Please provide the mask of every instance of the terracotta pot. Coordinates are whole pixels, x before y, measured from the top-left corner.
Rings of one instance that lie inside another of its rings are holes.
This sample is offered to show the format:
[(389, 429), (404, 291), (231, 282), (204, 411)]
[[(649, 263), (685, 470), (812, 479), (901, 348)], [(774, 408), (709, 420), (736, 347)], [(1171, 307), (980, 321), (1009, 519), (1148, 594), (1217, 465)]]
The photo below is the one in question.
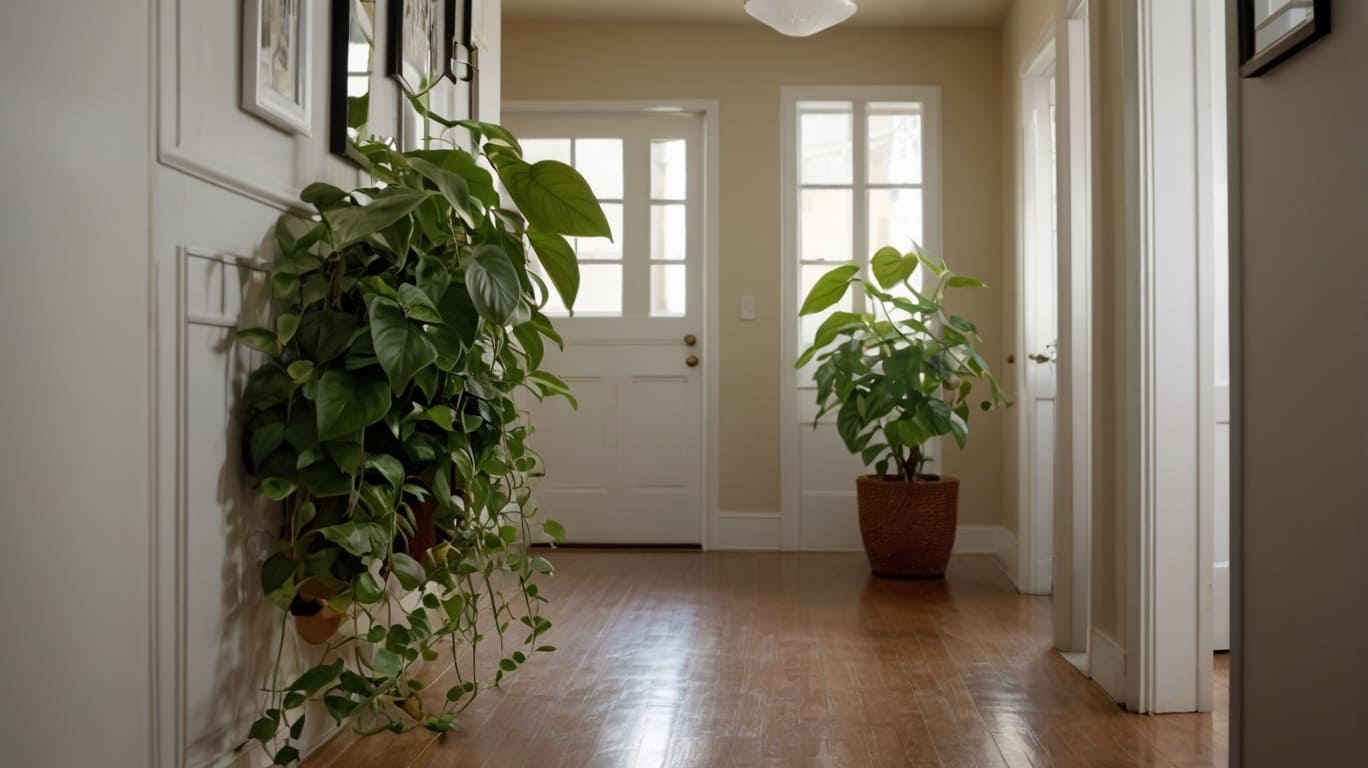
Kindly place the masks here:
[(938, 577), (944, 574), (953, 546), (957, 525), (958, 479), (949, 477), (926, 477), (912, 484), (898, 479), (884, 479), (873, 476), (862, 476), (857, 479), (857, 494), (861, 534), (871, 568), (876, 575), (894, 577)]
[(425, 501), (410, 505), (414, 511), (415, 523), (415, 532), (403, 545), (406, 554), (421, 562), (424, 554), (437, 544), (437, 532), (434, 521), (436, 510), (435, 500), (430, 495)]
[(294, 615), (297, 632), (301, 638), (308, 643), (317, 645), (326, 644), (339, 628), (343, 618), (342, 614), (334, 610), (325, 602), (317, 601), (319, 608), (318, 612), (311, 615)]

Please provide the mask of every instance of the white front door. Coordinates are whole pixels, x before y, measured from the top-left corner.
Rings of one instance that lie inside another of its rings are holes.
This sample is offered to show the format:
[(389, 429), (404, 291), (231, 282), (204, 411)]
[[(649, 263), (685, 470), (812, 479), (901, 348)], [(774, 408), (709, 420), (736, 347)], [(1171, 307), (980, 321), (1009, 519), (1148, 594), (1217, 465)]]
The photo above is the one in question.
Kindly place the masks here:
[(544, 368), (565, 380), (578, 402), (578, 410), (558, 398), (543, 404), (526, 401), (536, 431), (530, 443), (542, 456), (547, 470), (534, 495), (545, 516), (563, 523), (568, 544), (702, 544), (703, 523), (703, 295), (702, 115), (690, 113), (564, 113), (507, 111), (503, 122), (521, 139), (528, 160), (555, 159), (573, 164), (586, 178), (599, 197), (613, 231), (614, 241), (579, 239), (576, 243), (582, 281), (572, 317), (554, 297), (545, 310), (565, 339), (564, 351), (548, 347)]
[(1022, 263), (1024, 359), (1020, 360), (1024, 425), (1021, 464), (1024, 480), (1022, 493), (1019, 589), (1030, 594), (1049, 594), (1053, 587), (1053, 546), (1057, 323), (1057, 237), (1054, 50), (1051, 44), (1023, 80), (1023, 258)]

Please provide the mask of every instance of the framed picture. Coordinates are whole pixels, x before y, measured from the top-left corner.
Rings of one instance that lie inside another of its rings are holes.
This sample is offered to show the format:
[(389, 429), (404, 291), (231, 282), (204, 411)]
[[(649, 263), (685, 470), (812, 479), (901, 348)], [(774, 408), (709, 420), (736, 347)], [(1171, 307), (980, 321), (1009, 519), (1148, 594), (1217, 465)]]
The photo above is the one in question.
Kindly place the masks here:
[(1259, 77), (1331, 31), (1331, 0), (1238, 0), (1238, 14), (1241, 73), (1243, 77)]
[(444, 66), (444, 75), (454, 82), (465, 82), (471, 79), (471, 59), (474, 0), (443, 0), (444, 33), (442, 37), (442, 46), (441, 56)]
[(439, 66), (439, 0), (390, 0), (388, 53), (389, 74), (396, 79), (407, 94), (416, 95), (426, 91), (443, 72)]
[(311, 88), (310, 3), (305, 0), (243, 0), (242, 66), (242, 108), (286, 131), (307, 136), (311, 134), (310, 92)]
[(332, 0), (330, 55), (329, 150), (335, 154), (347, 157), (361, 165), (365, 162), (356, 146), (371, 135), (371, 78), (374, 67), (376, 16), (376, 0)]

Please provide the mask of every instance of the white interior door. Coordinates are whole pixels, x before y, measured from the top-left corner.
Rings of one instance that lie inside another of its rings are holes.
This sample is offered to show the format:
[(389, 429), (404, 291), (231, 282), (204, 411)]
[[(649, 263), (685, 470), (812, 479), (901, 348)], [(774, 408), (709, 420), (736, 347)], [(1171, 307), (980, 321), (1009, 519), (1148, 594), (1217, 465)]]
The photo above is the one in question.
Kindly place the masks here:
[(565, 338), (565, 350), (548, 349), (544, 367), (567, 381), (578, 402), (577, 410), (560, 398), (543, 404), (526, 400), (536, 431), (531, 442), (547, 466), (535, 496), (544, 514), (564, 524), (569, 544), (701, 544), (703, 527), (703, 383), (701, 338), (704, 309), (702, 270), (702, 116), (688, 113), (563, 113), (507, 111), (503, 121), (522, 141), (528, 160), (555, 159), (573, 164), (595, 189), (613, 230), (615, 240), (581, 239), (574, 243), (580, 260), (581, 284), (572, 317), (554, 297), (545, 310)]
[(1019, 589), (1030, 594), (1050, 594), (1053, 581), (1054, 478), (1056, 405), (1057, 297), (1057, 231), (1054, 49), (1050, 45), (1023, 79), (1023, 257), (1022, 266), (1024, 359), (1020, 361), (1022, 368), (1024, 436), (1021, 463), (1023, 478)]

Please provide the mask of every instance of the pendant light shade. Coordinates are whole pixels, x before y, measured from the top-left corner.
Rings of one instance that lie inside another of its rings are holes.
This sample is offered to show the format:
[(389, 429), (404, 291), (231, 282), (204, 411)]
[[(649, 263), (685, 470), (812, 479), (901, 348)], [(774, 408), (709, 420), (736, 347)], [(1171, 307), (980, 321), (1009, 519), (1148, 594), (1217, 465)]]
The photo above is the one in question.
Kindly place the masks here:
[(858, 6), (851, 0), (746, 0), (744, 8), (749, 15), (788, 36), (803, 37), (811, 35), (843, 22), (856, 12)]

